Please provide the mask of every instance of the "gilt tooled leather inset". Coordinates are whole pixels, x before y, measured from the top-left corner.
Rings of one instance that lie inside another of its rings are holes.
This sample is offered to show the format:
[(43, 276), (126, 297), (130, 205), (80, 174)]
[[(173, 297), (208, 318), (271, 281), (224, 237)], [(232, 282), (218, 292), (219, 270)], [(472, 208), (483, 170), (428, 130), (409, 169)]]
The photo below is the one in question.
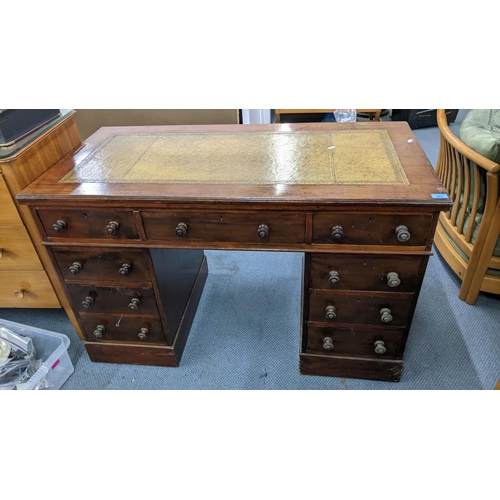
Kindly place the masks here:
[(290, 132), (192, 133), (145, 133), (119, 134), (111, 136), (64, 177), (60, 182), (71, 183), (83, 183), (224, 184), (300, 184), (308, 185), (363, 184), (409, 184), (397, 154), (386, 130), (339, 130), (335, 131)]

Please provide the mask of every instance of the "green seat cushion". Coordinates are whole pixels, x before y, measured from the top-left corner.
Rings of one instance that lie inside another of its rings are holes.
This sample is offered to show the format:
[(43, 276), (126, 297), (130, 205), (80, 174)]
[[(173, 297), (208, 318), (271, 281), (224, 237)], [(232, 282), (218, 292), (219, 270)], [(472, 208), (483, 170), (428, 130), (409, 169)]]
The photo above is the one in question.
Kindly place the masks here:
[(459, 134), (460, 139), (469, 147), (480, 154), (488, 158), (496, 163), (500, 163), (500, 109), (473, 109), (468, 112), (460, 127)]

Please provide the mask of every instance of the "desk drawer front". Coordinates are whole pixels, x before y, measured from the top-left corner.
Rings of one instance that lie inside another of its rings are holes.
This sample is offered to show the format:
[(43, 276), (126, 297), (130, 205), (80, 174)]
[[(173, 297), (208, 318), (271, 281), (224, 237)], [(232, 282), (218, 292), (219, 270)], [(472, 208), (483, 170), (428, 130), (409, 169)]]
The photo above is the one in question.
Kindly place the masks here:
[(393, 292), (413, 292), (418, 282), (418, 273), (423, 257), (405, 256), (337, 255), (315, 254), (311, 258), (311, 279), (310, 288), (317, 289), (342, 290), (356, 290)]
[(432, 219), (430, 215), (409, 215), (389, 214), (385, 215), (377, 214), (320, 213), (313, 216), (313, 243), (320, 244), (368, 245), (377, 246), (383, 245), (392, 246), (425, 246), (427, 242), (430, 224)]
[(360, 356), (365, 356), (380, 359), (384, 359), (395, 358), (401, 355), (401, 343), (403, 331), (389, 331), (381, 329), (369, 329), (318, 327), (308, 327), (308, 332), (307, 353), (331, 355)]
[(58, 250), (54, 250), (53, 253), (63, 276), (67, 280), (92, 281), (107, 281), (116, 282), (143, 281), (150, 282), (150, 277), (147, 264), (147, 258), (142, 250), (135, 250), (125, 249), (118, 251), (113, 251), (105, 249), (98, 250), (94, 249), (79, 249), (70, 251)]
[(401, 327), (405, 326), (413, 294), (394, 294), (391, 298), (349, 295), (325, 294), (310, 294), (309, 321), (337, 324), (361, 324), (372, 325), (381, 327), (385, 326), (390, 327), (396, 326)]
[(79, 313), (107, 313), (149, 315), (158, 315), (158, 311), (153, 290), (149, 288), (104, 287), (73, 285), (68, 285), (67, 289), (73, 309)]
[(124, 211), (78, 210), (62, 210), (38, 210), (38, 215), (44, 228), (47, 237), (52, 238), (76, 239), (87, 238), (112, 240), (135, 239), (140, 239), (132, 212)]
[(121, 341), (135, 343), (165, 343), (165, 338), (159, 318), (143, 317), (109, 314), (81, 314), (80, 318), (86, 338), (93, 341)]
[(226, 242), (258, 244), (282, 244), (305, 243), (305, 232), (304, 215), (284, 212), (262, 212), (228, 213), (217, 212), (200, 214), (187, 212), (177, 213), (167, 213), (159, 211), (145, 211), (141, 213), (146, 233), (148, 239), (178, 242), (182, 241), (199, 243)]

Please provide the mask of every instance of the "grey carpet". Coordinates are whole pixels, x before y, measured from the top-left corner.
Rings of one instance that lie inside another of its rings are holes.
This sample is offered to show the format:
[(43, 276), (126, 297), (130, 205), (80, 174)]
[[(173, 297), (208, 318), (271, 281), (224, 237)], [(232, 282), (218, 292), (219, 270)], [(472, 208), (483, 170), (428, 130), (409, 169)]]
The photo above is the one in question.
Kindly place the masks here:
[[(303, 254), (290, 253), (210, 251), (207, 255), (210, 272), (180, 366), (176, 368), (169, 368), (111, 364), (91, 362), (63, 310), (44, 310), (0, 309), (0, 318), (66, 334), (71, 340), (68, 352), (76, 369), (62, 388), (67, 390), (86, 389), (140, 390), (149, 389), (207, 389), (360, 390), (465, 390), (492, 389), (500, 376), (500, 297), (481, 293), (476, 304), (471, 306), (458, 299), (459, 281), (437, 253), (430, 259), (405, 352), (405, 367), (401, 382), (394, 383), (300, 375), (298, 370), (300, 280)], [(438, 128), (432, 127), (413, 131), (434, 166), (439, 146)], [(466, 111), (462, 110), (452, 128), (456, 130)]]

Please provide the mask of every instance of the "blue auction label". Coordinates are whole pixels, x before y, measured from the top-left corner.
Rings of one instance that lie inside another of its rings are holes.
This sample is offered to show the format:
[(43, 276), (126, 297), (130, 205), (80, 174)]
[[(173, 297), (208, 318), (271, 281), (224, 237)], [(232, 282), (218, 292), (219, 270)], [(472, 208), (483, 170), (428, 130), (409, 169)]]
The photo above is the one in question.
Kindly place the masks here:
[(431, 194), (431, 197), (434, 198), (448, 198), (450, 197), (446, 194)]

